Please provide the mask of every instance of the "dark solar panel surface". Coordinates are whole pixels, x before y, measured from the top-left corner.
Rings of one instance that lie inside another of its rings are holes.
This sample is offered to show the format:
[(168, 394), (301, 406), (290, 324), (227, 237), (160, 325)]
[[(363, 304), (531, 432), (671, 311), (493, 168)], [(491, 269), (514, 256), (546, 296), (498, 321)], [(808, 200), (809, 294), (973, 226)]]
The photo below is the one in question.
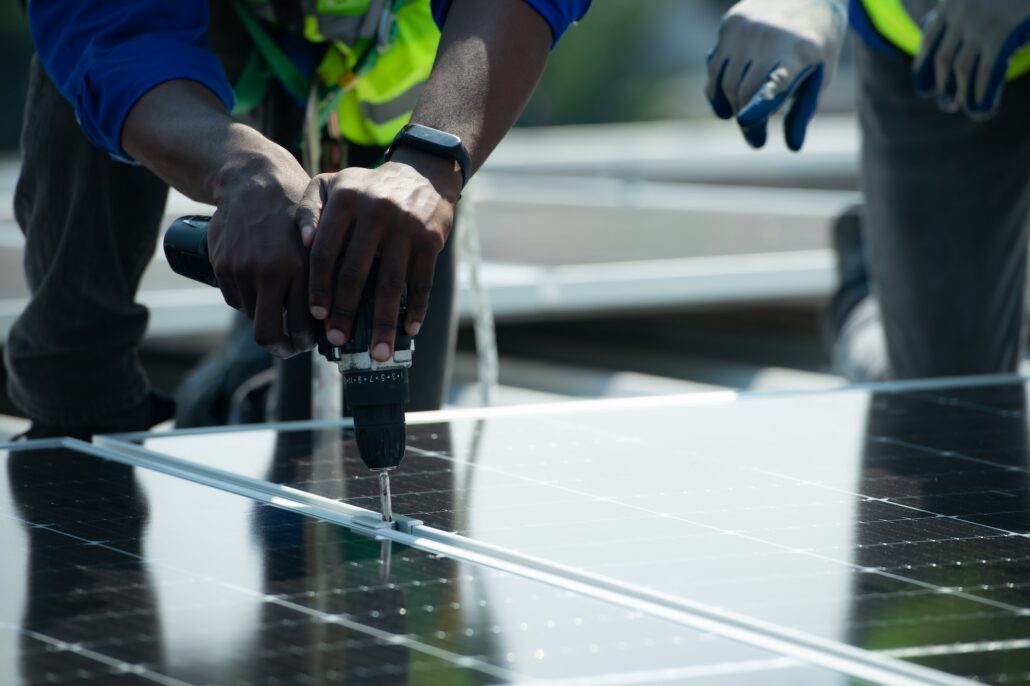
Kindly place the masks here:
[(554, 679), (584, 679), (587, 683), (844, 684), (843, 677), (798, 665), (791, 660), (520, 577), (354, 534), (346, 529), (194, 483), (62, 449), (0, 452), (0, 544), (5, 552), (0, 561), (0, 684), (42, 683), (63, 684), (211, 683), (226, 684), (489, 684)]
[[(668, 402), (549, 415), (540, 413), (410, 426), (410, 454), (393, 479), (394, 510), (484, 541), (860, 647), (985, 681), (1014, 683), (1030, 681), (1030, 470), (1025, 387), (1018, 382), (981, 387), (756, 397), (727, 403), (677, 404)], [(375, 481), (358, 462), (349, 434), (336, 430), (271, 432), (154, 438), (146, 447), (232, 471), (291, 485), (376, 510)]]

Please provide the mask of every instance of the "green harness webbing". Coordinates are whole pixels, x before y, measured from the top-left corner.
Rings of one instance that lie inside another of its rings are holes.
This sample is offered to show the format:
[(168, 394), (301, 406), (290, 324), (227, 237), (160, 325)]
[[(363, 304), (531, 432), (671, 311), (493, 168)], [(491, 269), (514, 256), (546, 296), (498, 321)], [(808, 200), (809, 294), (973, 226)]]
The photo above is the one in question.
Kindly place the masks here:
[[(237, 103), (233, 110), (234, 115), (244, 115), (259, 105), (265, 99), (268, 79), (273, 76), (277, 78), (290, 95), (299, 102), (307, 102), (313, 81), (301, 73), (293, 62), (281, 49), (259, 20), (241, 4), (240, 0), (230, 0), (257, 49), (247, 62), (234, 88)], [(320, 126), (324, 126), (346, 92), (345, 88), (333, 86), (321, 104), (318, 118)], [(363, 49), (352, 70), (355, 74), (360, 75), (373, 64), (377, 41), (371, 40)], [(390, 3), (391, 11), (395, 11), (404, 0), (394, 0)]]
[(305, 102), (310, 88), (310, 80), (301, 73), (268, 32), (254, 16), (242, 6), (239, 0), (231, 0), (233, 6), (254, 43), (257, 50), (250, 57), (234, 89), (237, 101), (233, 111), (234, 116), (244, 114), (255, 108), (263, 101), (267, 91), (267, 84), (269, 77), (275, 75), (289, 94), (299, 102)]

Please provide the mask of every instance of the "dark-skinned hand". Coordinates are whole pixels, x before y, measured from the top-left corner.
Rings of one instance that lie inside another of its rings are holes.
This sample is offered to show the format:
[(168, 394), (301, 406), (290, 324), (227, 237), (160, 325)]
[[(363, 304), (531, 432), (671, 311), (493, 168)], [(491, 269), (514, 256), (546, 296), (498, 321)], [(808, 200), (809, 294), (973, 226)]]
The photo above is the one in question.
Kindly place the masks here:
[(310, 178), (290, 154), (280, 148), (281, 154), (266, 150), (259, 153), (238, 155), (230, 160), (219, 175), (215, 193), (216, 210), (209, 225), (208, 248), (213, 269), (227, 304), (244, 312), (254, 323), (254, 340), (274, 355), (285, 358), (311, 349), (315, 345), (314, 326), (307, 303), (308, 268), (307, 250), (298, 235), (296, 221), (297, 209)]
[(171, 185), (196, 200), (218, 206), (209, 226), (208, 249), (214, 271), (227, 304), (246, 313), (254, 322), (254, 340), (274, 354), (285, 358), (314, 347), (316, 324), (309, 316), (307, 302), (307, 253), (297, 233), (296, 210), (310, 179), (290, 153), (255, 130), (233, 120), (217, 97), (203, 85), (189, 80), (171, 80), (156, 86), (139, 99), (126, 120), (121, 140), (127, 152)]
[(348, 168), (336, 173), (316, 176), (308, 186), (296, 218), (305, 245), (310, 246), (309, 304), (311, 316), (324, 322), (327, 338), (333, 345), (343, 345), (351, 335), (363, 288), (374, 260), (379, 258), (371, 354), (377, 361), (387, 361), (393, 354), (401, 297), (407, 291), (407, 312), (404, 328), (409, 335), (416, 336), (426, 316), (437, 256), (445, 245), (453, 225), (455, 206), (461, 185), (460, 172), (451, 161), (402, 149), (387, 163), (376, 169)]

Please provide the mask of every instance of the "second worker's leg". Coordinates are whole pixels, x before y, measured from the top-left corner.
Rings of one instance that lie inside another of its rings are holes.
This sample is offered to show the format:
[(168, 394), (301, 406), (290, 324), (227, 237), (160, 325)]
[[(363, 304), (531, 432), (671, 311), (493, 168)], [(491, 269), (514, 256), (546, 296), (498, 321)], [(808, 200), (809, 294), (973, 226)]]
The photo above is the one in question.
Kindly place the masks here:
[(933, 102), (914, 95), (909, 63), (884, 57), (862, 46), (859, 50), (861, 89), (860, 117), (864, 136), (862, 181), (867, 203), (864, 228), (868, 264), (884, 327), (892, 377), (909, 378), (1011, 372), (1017, 370), (1023, 351), (1023, 307), (1027, 265), (1028, 219), (1030, 215), (1030, 153), (1030, 78), (1010, 83), (999, 114), (988, 122), (974, 122), (962, 114), (943, 114)]

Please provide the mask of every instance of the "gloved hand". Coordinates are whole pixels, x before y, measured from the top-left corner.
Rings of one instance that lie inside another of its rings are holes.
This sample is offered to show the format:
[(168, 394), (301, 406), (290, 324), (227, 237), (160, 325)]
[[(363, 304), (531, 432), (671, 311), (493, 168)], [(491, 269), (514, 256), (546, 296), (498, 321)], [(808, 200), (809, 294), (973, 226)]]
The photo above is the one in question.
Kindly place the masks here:
[(847, 27), (847, 12), (844, 0), (741, 0), (723, 17), (718, 42), (708, 57), (709, 78), (706, 93), (716, 115), (723, 119), (736, 118), (748, 143), (757, 149), (763, 147), (767, 139), (768, 120), (789, 100), (793, 100), (785, 120), (785, 136), (789, 148), (797, 152), (803, 145), (808, 125), (815, 114), (823, 87), (829, 83), (836, 68)]
[(938, 7), (927, 16), (922, 47), (913, 65), (916, 90), (925, 97), (936, 96), (940, 109), (953, 113), (963, 108), (973, 118), (989, 118), (997, 111), (1006, 81), (1006, 74), (1010, 60), (1017, 51), (1030, 40), (1030, 0), (939, 0)]

